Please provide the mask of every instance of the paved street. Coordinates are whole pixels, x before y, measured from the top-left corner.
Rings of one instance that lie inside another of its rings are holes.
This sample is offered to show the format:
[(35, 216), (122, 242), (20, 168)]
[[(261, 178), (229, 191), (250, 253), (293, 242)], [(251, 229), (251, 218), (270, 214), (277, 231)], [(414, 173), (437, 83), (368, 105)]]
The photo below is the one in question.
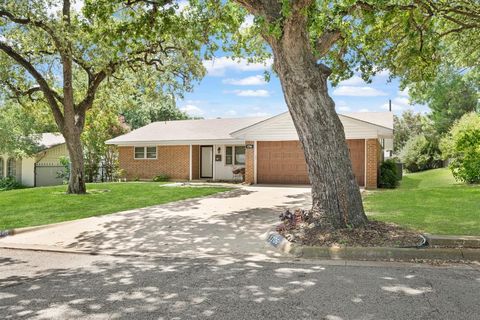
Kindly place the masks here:
[(426, 265), (383, 263), (352, 263), (325, 261), (310, 262), (273, 259), (266, 261), (238, 256), (221, 256), (206, 258), (163, 258), (98, 256), (13, 250), (0, 250), (0, 313), (3, 319), (330, 319), (479, 319), (480, 309), (480, 266), (466, 266), (434, 267)]

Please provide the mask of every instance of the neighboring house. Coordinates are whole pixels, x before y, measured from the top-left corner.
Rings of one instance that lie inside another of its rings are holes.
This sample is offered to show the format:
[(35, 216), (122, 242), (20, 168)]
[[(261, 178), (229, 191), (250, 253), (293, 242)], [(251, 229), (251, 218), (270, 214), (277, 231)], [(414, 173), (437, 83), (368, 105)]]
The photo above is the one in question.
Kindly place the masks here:
[(20, 158), (16, 158), (0, 154), (0, 177), (5, 177), (10, 176), (14, 177), (25, 186), (45, 186), (62, 184), (62, 179), (58, 178), (58, 174), (63, 168), (59, 161), (60, 157), (65, 156), (69, 157), (64, 138), (61, 134), (53, 133), (44, 133), (39, 135), (37, 144), (38, 152), (30, 157)]
[[(245, 181), (249, 183), (270, 184), (309, 184), (306, 162), (290, 113), (286, 112), (270, 118), (236, 118), (155, 122), (126, 134), (107, 141), (107, 144), (118, 145), (120, 168), (124, 169), (128, 179), (151, 179), (158, 174), (166, 174), (173, 180), (235, 180), (233, 169), (245, 168)], [(389, 112), (377, 113), (352, 113), (339, 115), (344, 127), (355, 176), (359, 185), (368, 188), (376, 188), (379, 166), (383, 156), (383, 146), (391, 144), (393, 137), (393, 115)]]

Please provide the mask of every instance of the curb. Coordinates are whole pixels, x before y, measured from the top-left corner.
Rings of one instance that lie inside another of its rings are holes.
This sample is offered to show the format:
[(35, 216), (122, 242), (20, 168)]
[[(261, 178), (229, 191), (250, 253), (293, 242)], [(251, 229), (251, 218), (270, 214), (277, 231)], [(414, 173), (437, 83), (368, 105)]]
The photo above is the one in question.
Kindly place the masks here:
[(425, 235), (430, 246), (435, 247), (451, 247), (456, 248), (460, 247), (465, 248), (480, 248), (480, 237), (472, 236), (449, 236), (437, 235), (427, 234)]
[(290, 254), (298, 258), (312, 259), (349, 260), (372, 261), (404, 261), (408, 262), (414, 260), (463, 261), (480, 262), (480, 249), (468, 248), (433, 248), (429, 247), (411, 248), (375, 247), (325, 247), (301, 246), (290, 242), (277, 232), (270, 231), (264, 236), (264, 240), (272, 246), (283, 253)]
[(417, 260), (431, 260), (454, 261), (476, 261), (480, 262), (480, 250), (476, 249), (432, 248), (399, 248), (377, 247), (328, 247), (292, 246), (289, 253), (301, 258), (312, 259), (316, 259), (320, 258), (324, 259), (341, 260), (367, 260), (365, 261), (388, 260), (406, 261)]
[(67, 223), (72, 221), (62, 221), (64, 222), (60, 222), (51, 224), (37, 226), (20, 228), (4, 230), (0, 230), (0, 239), (9, 236), (13, 236), (19, 234), (50, 228), (58, 226), (58, 225)]

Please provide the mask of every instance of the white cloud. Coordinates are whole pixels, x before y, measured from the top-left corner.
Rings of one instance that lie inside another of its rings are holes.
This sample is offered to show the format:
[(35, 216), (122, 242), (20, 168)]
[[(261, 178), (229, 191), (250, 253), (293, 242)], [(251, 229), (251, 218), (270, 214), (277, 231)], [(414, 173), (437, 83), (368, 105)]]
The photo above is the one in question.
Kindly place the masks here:
[(382, 70), (378, 72), (377, 72), (376, 76), (379, 77), (390, 77), (390, 73), (389, 70)]
[(233, 59), (226, 57), (220, 57), (213, 60), (204, 60), (203, 64), (207, 71), (209, 76), (223, 76), (227, 70), (242, 71), (260, 71), (268, 69), (272, 65), (273, 59), (268, 59), (263, 63), (249, 63), (247, 59)]
[(270, 113), (264, 112), (257, 112), (253, 113), (248, 113), (247, 116), (250, 117), (266, 117), (271, 115)]
[(346, 112), (351, 111), (351, 108), (347, 106), (339, 106), (338, 109), (339, 111)]
[(232, 78), (222, 80), (222, 83), (226, 84), (242, 86), (266, 85), (266, 82), (264, 77), (260, 75), (255, 75), (257, 76), (250, 76), (245, 78), (239, 79), (230, 79)]
[[(411, 106), (408, 98), (400, 96), (398, 96), (392, 100), (392, 111), (401, 111), (410, 108)], [(387, 102), (381, 106), (382, 109), (389, 110), (389, 103)]]
[(351, 111), (351, 109), (347, 104), (346, 102), (341, 100), (341, 101), (336, 102), (336, 109), (339, 111), (346, 112)]
[(225, 116), (230, 117), (235, 116), (237, 115), (237, 111), (233, 110), (229, 110), (225, 112)]
[(360, 112), (369, 112), (369, 109), (365, 108), (363, 108), (358, 111)]
[(349, 96), (366, 97), (385, 96), (388, 94), (387, 93), (369, 86), (357, 86), (359, 87), (351, 86), (340, 86), (333, 91), (333, 94), (339, 96)]
[[(51, 16), (55, 16), (60, 13), (63, 7), (63, 3), (59, 2), (54, 4), (46, 8), (47, 15)], [(71, 3), (71, 7), (72, 11), (79, 13), (82, 9), (84, 5), (84, 0), (76, 0)]]
[(365, 85), (365, 81), (360, 77), (358, 75), (354, 75), (352, 78), (342, 81), (339, 84), (339, 86), (350, 86)]
[(241, 30), (247, 29), (253, 26), (254, 24), (254, 16), (252, 15), (247, 15), (243, 23), (241, 24), (240, 29)]
[(180, 110), (192, 116), (202, 116), (204, 113), (204, 111), (198, 107), (194, 105), (190, 104), (188, 104), (180, 108)]
[(265, 90), (235, 90), (232, 92), (238, 96), (247, 97), (268, 97), (269, 95), (269, 91)]
[(409, 97), (409, 90), (410, 89), (406, 88), (405, 89), (400, 91), (399, 89), (398, 94), (400, 96), (406, 97)]

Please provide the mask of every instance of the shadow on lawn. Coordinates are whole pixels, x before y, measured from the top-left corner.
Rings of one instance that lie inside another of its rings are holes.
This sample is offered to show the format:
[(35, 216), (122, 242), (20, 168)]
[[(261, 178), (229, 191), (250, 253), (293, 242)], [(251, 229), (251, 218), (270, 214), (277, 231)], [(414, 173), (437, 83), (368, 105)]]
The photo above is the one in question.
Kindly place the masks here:
[(445, 290), (457, 280), (453, 271), (446, 269), (438, 271), (444, 281), (433, 286), (429, 279), (428, 270), (419, 268), (411, 269), (382, 268), (370, 273), (366, 267), (331, 266), (319, 264), (305, 265), (279, 262), (273, 263), (258, 261), (253, 256), (248, 258), (222, 257), (207, 259), (137, 259), (117, 258), (113, 260), (93, 262), (90, 266), (68, 269), (51, 269), (34, 276), (16, 276), (0, 279), (0, 311), (3, 319), (212, 319), (327, 319), (331, 320), (354, 319), (420, 319), (458, 318), (467, 319), (480, 309), (473, 301), (458, 303), (462, 296), (474, 295), (476, 287), (464, 279), (465, 287), (453, 285), (449, 295), (438, 296), (436, 290)]

